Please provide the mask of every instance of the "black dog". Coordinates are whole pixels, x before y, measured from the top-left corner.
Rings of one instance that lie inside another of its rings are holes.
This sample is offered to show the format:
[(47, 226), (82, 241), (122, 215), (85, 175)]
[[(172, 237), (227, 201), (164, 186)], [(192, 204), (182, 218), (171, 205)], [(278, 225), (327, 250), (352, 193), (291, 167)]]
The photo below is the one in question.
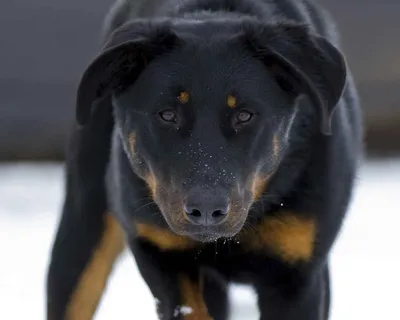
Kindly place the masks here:
[(108, 18), (104, 45), (100, 54), (85, 71), (78, 90), (77, 109), (77, 124), (68, 153), (66, 196), (63, 213), (54, 245), (48, 279), (48, 319), (90, 319), (95, 311), (113, 264), (126, 243), (134, 255), (140, 270), (158, 303), (158, 311), (161, 319), (227, 319), (228, 305), (226, 283), (242, 281), (253, 285), (258, 294), (261, 319), (276, 320), (320, 320), (328, 318), (330, 297), (328, 263), (329, 251), (339, 231), (349, 203), (362, 146), (361, 118), (356, 91), (344, 59), (330, 18), (323, 10), (305, 0), (133, 0), (116, 3)]

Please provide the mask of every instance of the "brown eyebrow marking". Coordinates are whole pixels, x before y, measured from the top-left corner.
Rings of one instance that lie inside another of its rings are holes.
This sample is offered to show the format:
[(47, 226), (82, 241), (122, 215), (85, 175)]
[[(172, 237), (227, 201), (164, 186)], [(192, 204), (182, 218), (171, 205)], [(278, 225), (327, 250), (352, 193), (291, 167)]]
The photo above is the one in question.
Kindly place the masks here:
[(179, 102), (182, 104), (186, 104), (189, 100), (190, 96), (188, 92), (186, 91), (182, 91), (178, 97)]
[(237, 104), (237, 100), (235, 96), (231, 95), (228, 95), (226, 102), (227, 106), (230, 108), (236, 108)]

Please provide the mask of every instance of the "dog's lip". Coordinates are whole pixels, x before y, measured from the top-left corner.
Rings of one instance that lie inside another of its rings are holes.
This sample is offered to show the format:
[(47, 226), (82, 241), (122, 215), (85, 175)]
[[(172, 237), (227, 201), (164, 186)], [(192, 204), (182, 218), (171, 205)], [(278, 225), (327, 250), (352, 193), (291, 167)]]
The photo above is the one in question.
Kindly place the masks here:
[(218, 228), (202, 227), (204, 228), (189, 228), (181, 231), (180, 233), (193, 239), (194, 240), (202, 242), (210, 242), (215, 241), (221, 238), (230, 238), (234, 236), (237, 234), (237, 230), (221, 230)]
[(208, 233), (204, 232), (206, 233), (191, 233), (187, 234), (188, 236), (194, 240), (201, 242), (210, 242), (215, 241), (223, 236), (219, 235), (221, 234), (212, 233)]

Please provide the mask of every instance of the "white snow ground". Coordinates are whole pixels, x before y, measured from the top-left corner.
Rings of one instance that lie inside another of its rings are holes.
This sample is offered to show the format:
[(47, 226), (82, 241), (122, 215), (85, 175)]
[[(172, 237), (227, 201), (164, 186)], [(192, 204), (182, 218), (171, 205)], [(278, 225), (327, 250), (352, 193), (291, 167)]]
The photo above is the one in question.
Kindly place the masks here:
[[(400, 230), (400, 160), (390, 160), (382, 162), (369, 162), (361, 171), (354, 199), (342, 233), (333, 251), (331, 259), (333, 284), (332, 320), (400, 319)], [(45, 303), (44, 287), (49, 251), (62, 202), (63, 180), (62, 167), (58, 164), (13, 164), (0, 166), (0, 319), (5, 320), (34, 319), (45, 319), (44, 307)], [(108, 288), (97, 313), (96, 320), (115, 319), (129, 319), (156, 320), (155, 307), (149, 290), (141, 278), (131, 257), (126, 254), (121, 260), (110, 280)], [(250, 320), (257, 319), (258, 312), (255, 306), (255, 294), (244, 287), (236, 287), (232, 289), (233, 309), (231, 320)]]

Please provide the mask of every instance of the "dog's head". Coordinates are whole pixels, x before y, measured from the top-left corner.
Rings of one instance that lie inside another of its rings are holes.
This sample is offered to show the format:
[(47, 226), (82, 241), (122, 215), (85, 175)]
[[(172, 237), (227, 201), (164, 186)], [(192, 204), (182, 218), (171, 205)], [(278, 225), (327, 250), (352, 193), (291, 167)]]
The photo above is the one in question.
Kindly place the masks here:
[(77, 120), (82, 125), (89, 121), (93, 102), (106, 96), (111, 96), (116, 126), (133, 171), (147, 183), (151, 195), (173, 231), (203, 241), (235, 235), (243, 227), (253, 202), (261, 196), (284, 155), (290, 136), (290, 130), (302, 96), (307, 97), (318, 115), (322, 132), (329, 135), (331, 114), (341, 95), (345, 84), (346, 70), (344, 59), (337, 49), (325, 39), (312, 34), (305, 26), (290, 24), (271, 25), (249, 21), (227, 21), (217, 20), (205, 22), (182, 20), (178, 21), (137, 21), (124, 25), (110, 36), (101, 53), (92, 63), (84, 74), (78, 91)]

